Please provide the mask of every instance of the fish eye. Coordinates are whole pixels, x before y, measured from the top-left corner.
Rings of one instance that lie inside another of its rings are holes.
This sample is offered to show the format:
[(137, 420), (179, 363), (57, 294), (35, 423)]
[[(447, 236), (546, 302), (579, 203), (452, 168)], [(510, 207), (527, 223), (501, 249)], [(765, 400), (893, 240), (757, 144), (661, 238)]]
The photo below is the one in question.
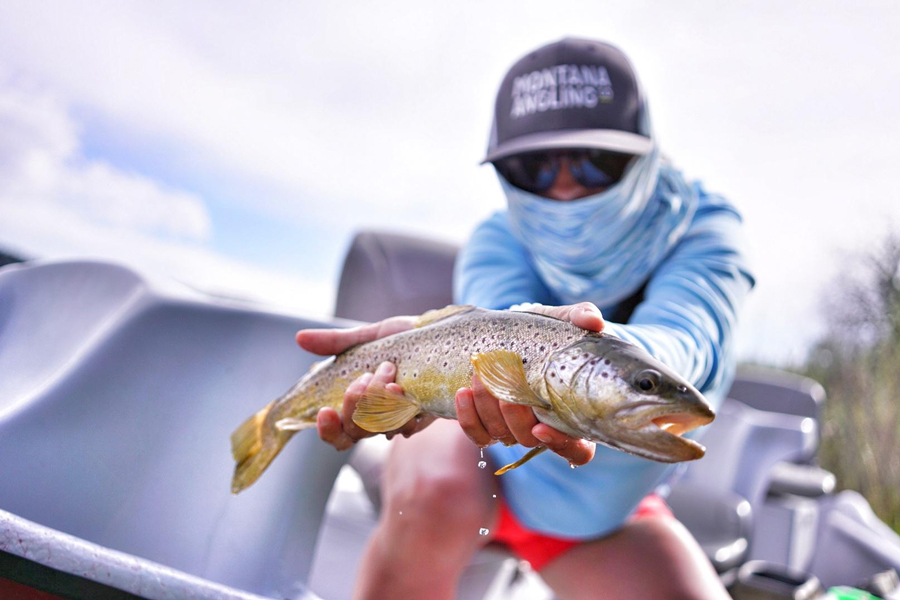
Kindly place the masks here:
[(654, 390), (658, 387), (660, 380), (660, 375), (656, 371), (650, 370), (646, 370), (639, 373), (636, 378), (636, 384), (639, 389), (644, 392), (650, 392)]

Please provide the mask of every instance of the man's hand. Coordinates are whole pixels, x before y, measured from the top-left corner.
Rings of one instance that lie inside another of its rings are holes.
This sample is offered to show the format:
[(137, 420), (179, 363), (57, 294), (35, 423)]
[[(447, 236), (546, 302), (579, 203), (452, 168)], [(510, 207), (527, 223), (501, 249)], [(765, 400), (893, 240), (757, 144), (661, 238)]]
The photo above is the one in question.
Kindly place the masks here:
[[(572, 437), (538, 421), (532, 408), (499, 401), (488, 392), (475, 375), (470, 388), (460, 389), (456, 395), (457, 417), (466, 435), (481, 447), (499, 441), (507, 445), (518, 443), (526, 447), (545, 446), (566, 459), (573, 465), (584, 465), (593, 458), (595, 443)], [(582, 328), (598, 332), (603, 330), (604, 322), (599, 310), (593, 303), (580, 303), (573, 305), (550, 307), (537, 304), (521, 305), (514, 309), (537, 313), (568, 321)]]
[[(375, 373), (365, 373), (347, 387), (340, 413), (329, 407), (322, 408), (317, 415), (317, 428), (320, 438), (340, 450), (347, 450), (362, 438), (376, 435), (357, 426), (351, 419), (356, 406), (369, 386), (393, 387), (392, 391), (403, 392), (395, 382), (396, 368), (392, 363), (387, 362), (380, 364)], [(298, 344), (307, 351), (321, 355), (337, 354), (355, 345), (368, 342), (410, 329), (414, 326), (417, 317), (400, 316), (350, 329), (309, 329), (299, 331), (296, 337)], [(432, 422), (435, 417), (428, 415), (421, 418), (413, 419), (397, 430), (386, 434), (389, 438), (398, 433), (408, 436), (422, 429)]]

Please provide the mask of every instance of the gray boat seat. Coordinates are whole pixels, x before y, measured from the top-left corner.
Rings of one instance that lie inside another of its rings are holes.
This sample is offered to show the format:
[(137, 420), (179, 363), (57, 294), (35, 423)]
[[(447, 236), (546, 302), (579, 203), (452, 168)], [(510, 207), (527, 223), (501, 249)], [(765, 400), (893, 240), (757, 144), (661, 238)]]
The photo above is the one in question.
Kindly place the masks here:
[(317, 534), (332, 484), (346, 457), (320, 442), (313, 433), (297, 435), (257, 483), (237, 497), (229, 492), (233, 467), (229, 437), (237, 425), (291, 386), (316, 358), (297, 348), (293, 335), (299, 328), (331, 325), (210, 298), (171, 283), (147, 280), (127, 268), (97, 261), (12, 265), (0, 269), (0, 483), (0, 581), (17, 573), (28, 582), (50, 573), (69, 592), (77, 585), (95, 585), (146, 598), (313, 598), (304, 585), (313, 560)]
[[(724, 401), (717, 413), (716, 419), (704, 434), (701, 441), (708, 448), (705, 457), (686, 465), (683, 476), (673, 484), (669, 498), (674, 513), (696, 537), (720, 573), (754, 554), (758, 546), (775, 541), (779, 547), (787, 546), (790, 530), (773, 535), (760, 535), (766, 521), (768, 492), (774, 466), (784, 462), (793, 462), (808, 455), (818, 442), (815, 430), (805, 417), (760, 411), (730, 398)], [(726, 506), (735, 506), (735, 511), (722, 521), (726, 527), (717, 530), (709, 525), (710, 514), (727, 511)], [(694, 501), (685, 501), (681, 497), (686, 495)]]
[[(810, 418), (816, 428), (816, 434), (820, 437), (819, 426), (826, 397), (824, 388), (815, 380), (792, 373), (768, 368), (742, 366), (739, 370), (728, 396), (758, 410), (792, 415)], [(818, 444), (808, 456), (798, 458), (800, 462), (809, 463), (815, 462)]]
[(336, 300), (335, 317), (370, 322), (397, 315), (414, 315), (451, 304), (453, 299), (452, 284), (453, 270), (457, 249), (453, 244), (394, 233), (369, 231), (360, 231), (353, 239), (344, 261)]
[(883, 522), (875, 515), (867, 501), (858, 492), (846, 490), (822, 499), (817, 524), (817, 548), (827, 548), (829, 552), (817, 552), (812, 555), (804, 568), (818, 577), (826, 587), (851, 584), (861, 586), (861, 581), (877, 573), (892, 569), (900, 573), (900, 535)]

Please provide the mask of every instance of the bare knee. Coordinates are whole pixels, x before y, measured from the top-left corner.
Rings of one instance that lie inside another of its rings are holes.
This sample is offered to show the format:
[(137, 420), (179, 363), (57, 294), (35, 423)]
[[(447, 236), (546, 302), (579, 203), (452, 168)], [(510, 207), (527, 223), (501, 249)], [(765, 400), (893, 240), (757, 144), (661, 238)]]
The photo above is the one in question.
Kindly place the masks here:
[(418, 537), (424, 541), (436, 536), (443, 547), (449, 540), (464, 540), (473, 534), (477, 540), (479, 528), (490, 528), (496, 513), (496, 503), (492, 494), (497, 492), (497, 483), (489, 472), (478, 468), (479, 451), (463, 433), (455, 422), (443, 422), (439, 420), (424, 431), (408, 439), (396, 439), (385, 470), (382, 487), (384, 506), (382, 517), (385, 523), (396, 528), (392, 533)]
[(437, 536), (444, 544), (449, 538), (477, 535), (480, 528), (491, 528), (494, 517), (493, 503), (487, 501), (491, 497), (490, 490), (481, 484), (476, 473), (470, 474), (453, 470), (434, 472), (420, 472), (416, 476), (407, 478), (404, 485), (388, 492), (384, 508), (384, 517), (390, 519), (419, 536)]

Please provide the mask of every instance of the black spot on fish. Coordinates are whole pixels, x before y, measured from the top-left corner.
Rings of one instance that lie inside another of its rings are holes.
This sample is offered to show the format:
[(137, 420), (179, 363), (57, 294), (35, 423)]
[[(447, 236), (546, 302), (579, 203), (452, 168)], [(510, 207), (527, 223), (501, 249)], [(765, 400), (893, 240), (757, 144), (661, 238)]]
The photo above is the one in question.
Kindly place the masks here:
[(607, 372), (602, 372), (601, 376), (604, 378), (608, 378), (608, 376), (609, 376)]
[(565, 365), (561, 365), (559, 368), (560, 371), (564, 371), (566, 368), (566, 366)]
[(611, 363), (610, 359), (606, 358), (608, 359), (605, 359), (604, 364), (608, 365), (612, 364)]
[(545, 345), (541, 345), (539, 349), (540, 351), (544, 351), (546, 350), (546, 346)]

